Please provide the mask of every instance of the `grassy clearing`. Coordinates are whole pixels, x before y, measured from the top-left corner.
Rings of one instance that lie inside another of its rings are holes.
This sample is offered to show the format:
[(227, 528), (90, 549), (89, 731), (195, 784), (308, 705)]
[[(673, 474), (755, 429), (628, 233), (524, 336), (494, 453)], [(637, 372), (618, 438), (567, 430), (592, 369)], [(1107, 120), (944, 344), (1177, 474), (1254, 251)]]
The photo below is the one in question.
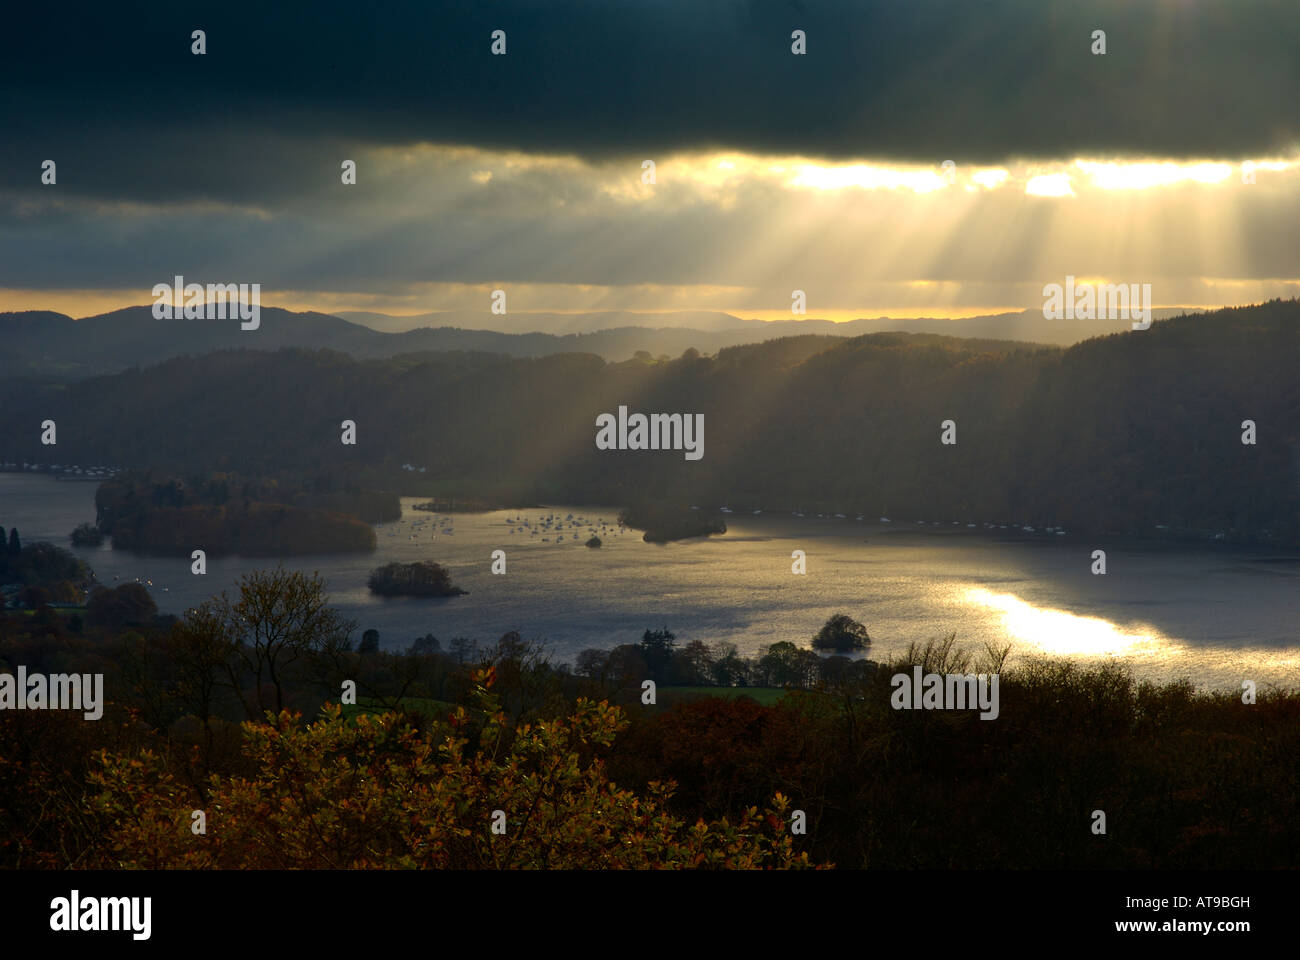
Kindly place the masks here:
[[(78, 615), (84, 618), (86, 614), (86, 606), (78, 606), (76, 607), (51, 607), (55, 614), (65, 619), (67, 619), (74, 615)], [(10, 615), (16, 615), (31, 618), (35, 616), (36, 611), (32, 609), (27, 609), (15, 610), (11, 609), (4, 612)]]

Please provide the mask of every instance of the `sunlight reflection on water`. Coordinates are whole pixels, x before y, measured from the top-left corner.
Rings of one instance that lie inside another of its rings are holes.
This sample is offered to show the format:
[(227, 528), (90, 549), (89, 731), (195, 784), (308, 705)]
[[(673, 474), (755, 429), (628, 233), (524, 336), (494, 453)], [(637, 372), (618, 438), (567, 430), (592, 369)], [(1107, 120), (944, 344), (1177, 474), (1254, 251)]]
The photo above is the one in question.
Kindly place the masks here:
[[(1289, 553), (1217, 544), (1176, 550), (1118, 542), (1112, 548), (1124, 564), (1108, 577), (1090, 575), (1088, 542), (980, 535), (825, 518), (731, 516), (724, 536), (664, 545), (645, 544), (638, 533), (609, 531), (617, 506), (556, 506), (456, 515), (453, 537), (405, 497), (402, 520), (381, 526), (375, 553), (268, 557), (209, 556), (207, 576), (192, 576), (188, 557), (151, 556), (103, 547), (74, 549), (108, 584), (144, 582), (163, 612), (179, 613), (235, 585), (243, 573), (277, 564), (324, 576), (333, 605), (361, 629), (378, 629), (383, 649), (401, 650), (425, 633), (489, 644), (509, 629), (543, 640), (556, 662), (571, 662), (583, 650), (637, 642), (646, 628), (671, 627), (681, 645), (694, 641), (733, 643), (743, 656), (754, 656), (773, 642), (790, 641), (806, 648), (828, 616), (844, 612), (868, 627), (873, 641), (865, 655), (877, 661), (900, 655), (911, 645), (954, 634), (964, 648), (1011, 644), (1011, 665), (1022, 656), (1122, 662), (1140, 679), (1189, 679), (1199, 685), (1239, 690), (1244, 680), (1292, 686), (1300, 674), (1300, 559)], [(23, 539), (64, 543), (75, 525), (95, 519), (94, 484), (62, 483), (41, 475), (0, 474), (0, 520), (20, 526)], [(377, 597), (366, 589), (368, 572), (381, 563), (419, 559), (442, 562), (469, 594), (447, 601)], [(586, 549), (587, 525), (566, 525), (562, 543), (550, 531), (522, 531), (522, 519), (569, 512), (602, 526), (602, 549)], [(488, 560), (496, 548), (509, 551), (509, 576), (492, 575)], [(791, 552), (807, 550), (807, 575), (792, 575)]]
[(1140, 631), (1127, 630), (1104, 618), (1079, 616), (1063, 610), (1035, 606), (1011, 594), (993, 592), (983, 588), (969, 588), (962, 594), (967, 601), (1000, 612), (1005, 630), (1010, 638), (1030, 644), (1045, 654), (1086, 656), (1129, 655), (1145, 652), (1154, 653), (1159, 646), (1168, 647), (1174, 642), (1153, 628), (1143, 624)]

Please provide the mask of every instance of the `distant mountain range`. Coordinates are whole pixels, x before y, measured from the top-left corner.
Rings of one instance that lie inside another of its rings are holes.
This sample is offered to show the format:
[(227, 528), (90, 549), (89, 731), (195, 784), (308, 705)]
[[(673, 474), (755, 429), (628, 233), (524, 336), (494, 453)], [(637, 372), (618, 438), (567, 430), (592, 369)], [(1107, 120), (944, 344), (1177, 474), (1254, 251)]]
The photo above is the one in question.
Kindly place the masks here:
[(511, 313), (501, 317), (484, 310), (462, 310), (424, 313), (419, 315), (401, 316), (370, 312), (341, 311), (334, 315), (378, 331), (398, 333), (424, 327), (435, 328), (448, 327), (476, 331), (491, 331), (510, 334), (545, 333), (559, 336), (633, 327), (652, 329), (672, 328), (714, 332), (734, 330), (753, 325), (763, 326), (762, 321), (742, 319), (731, 314), (714, 311), (681, 311), (658, 313), (619, 311), (599, 311), (579, 313), (555, 313), (551, 312)]
[[(435, 351), (489, 352), (515, 357), (537, 357), (563, 353), (590, 353), (618, 363), (643, 350), (654, 356), (678, 357), (690, 347), (708, 355), (726, 347), (807, 334), (853, 337), (876, 332), (932, 333), (951, 336), (1064, 345), (1128, 329), (1128, 321), (1047, 321), (1038, 310), (961, 319), (915, 319), (867, 318), (840, 323), (817, 319), (764, 322), (716, 312), (634, 313), (617, 311), (575, 314), (533, 313), (494, 317), (481, 311), (447, 312), (408, 317), (352, 312), (336, 315), (262, 307), (260, 328), (243, 332), (236, 320), (162, 320), (154, 318), (150, 306), (138, 306), (80, 319), (49, 311), (0, 313), (0, 377), (51, 376), (73, 379), (147, 366), (176, 357), (232, 349), (327, 348), (365, 359)], [(518, 332), (483, 328), (494, 320)], [(1156, 310), (1154, 316), (1164, 318), (1184, 311)]]
[[(0, 380), (0, 462), (148, 467), (186, 478), (215, 471), (272, 479), (309, 491), (386, 490), (415, 496), (471, 498), (498, 503), (648, 504), (896, 516), (912, 520), (1064, 527), (1073, 534), (1165, 535), (1300, 545), (1300, 302), (1293, 299), (1179, 318), (1067, 347), (907, 333), (786, 337), (721, 349), (715, 355), (608, 362), (588, 353), (518, 358), (483, 352), (430, 352), (377, 360), (322, 350), (221, 350), (76, 382)], [(625, 412), (702, 416), (696, 447), (670, 433), (664, 449), (598, 443), (601, 421)], [(288, 336), (293, 324), (386, 342), (406, 335), (380, 334), (336, 318), (263, 312), (265, 338)], [(147, 338), (148, 324), (120, 349), (165, 351)], [(42, 422), (57, 422), (58, 446), (42, 444)], [(345, 419), (358, 431), (356, 445), (340, 443)]]
[[(1101, 320), (1047, 321), (1037, 309), (957, 319), (872, 317), (837, 323), (817, 318), (770, 321), (742, 318), (728, 313), (700, 311), (645, 313), (614, 311), (578, 313), (522, 313), (499, 317), (484, 311), (453, 311), (400, 316), (369, 312), (340, 312), (335, 315), (381, 332), (403, 332), (422, 327), (453, 327), (466, 331), (492, 331), (516, 334), (546, 334), (561, 336), (637, 328), (653, 332), (680, 331), (696, 334), (727, 335), (722, 347), (786, 336), (825, 334), (850, 337), (879, 332), (931, 333), (952, 336), (1069, 345), (1089, 338), (1129, 330), (1129, 321)], [(1167, 307), (1152, 312), (1156, 320), (1201, 311)], [(714, 352), (698, 344), (693, 344), (703, 352)], [(612, 361), (627, 357), (607, 356)], [(731, 338), (742, 333), (743, 339)]]

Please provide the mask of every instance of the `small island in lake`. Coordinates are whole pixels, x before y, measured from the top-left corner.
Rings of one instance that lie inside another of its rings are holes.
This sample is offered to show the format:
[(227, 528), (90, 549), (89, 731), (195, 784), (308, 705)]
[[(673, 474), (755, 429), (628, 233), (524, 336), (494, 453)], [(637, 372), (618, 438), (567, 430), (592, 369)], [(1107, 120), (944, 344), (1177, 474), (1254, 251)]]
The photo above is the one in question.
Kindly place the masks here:
[(419, 511), (441, 513), (481, 513), (504, 509), (533, 507), (537, 504), (499, 500), (480, 499), (476, 498), (435, 497), (427, 501), (412, 505), (412, 509)]
[(97, 546), (103, 543), (104, 535), (95, 524), (85, 522), (74, 529), (70, 536), (70, 540), (74, 546)]
[(372, 571), (369, 577), (369, 588), (372, 592), (385, 596), (449, 597), (467, 594), (464, 590), (452, 584), (448, 572), (440, 564), (430, 561), (419, 561), (411, 563), (393, 562)]
[(629, 507), (620, 514), (619, 521), (630, 528), (644, 530), (643, 541), (654, 543), (661, 543), (697, 537), (726, 533), (727, 529), (725, 522), (719, 518), (675, 505), (659, 503), (655, 504), (640, 504)]
[(246, 479), (230, 473), (215, 473), (186, 480), (166, 474), (127, 473), (101, 484), (96, 493), (97, 532), (113, 537), (113, 548), (186, 555), (197, 546), (213, 554), (270, 555), (373, 551), (378, 543), (369, 522), (400, 518), (400, 503), (394, 494), (355, 489), (331, 490), (325, 482), (308, 487), (274, 478)]
[(824, 650), (829, 649), (841, 653), (862, 650), (872, 641), (864, 625), (841, 613), (831, 616), (821, 628), (812, 641), (813, 649)]

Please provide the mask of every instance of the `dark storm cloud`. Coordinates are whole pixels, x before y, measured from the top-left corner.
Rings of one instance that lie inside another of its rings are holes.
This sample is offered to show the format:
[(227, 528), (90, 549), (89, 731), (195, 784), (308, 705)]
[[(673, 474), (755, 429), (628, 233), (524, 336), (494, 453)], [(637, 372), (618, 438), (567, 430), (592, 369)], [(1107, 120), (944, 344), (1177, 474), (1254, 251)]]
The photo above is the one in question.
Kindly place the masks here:
[[(1221, 191), (1221, 207), (1193, 191), (1099, 194), (1074, 170), (1079, 202), (1025, 197), (1022, 181), (959, 206), (963, 191), (916, 197), (909, 191), (798, 192), (752, 171), (729, 186), (699, 181), (679, 152), (714, 149), (769, 155), (969, 167), (1038, 157), (1133, 156), (1240, 158), (1294, 153), (1298, 140), (1300, 4), (1252, 0), (907, 0), (789, 3), (766, 0), (608, 0), (553, 3), (480, 0), (465, 3), (112, 5), (12, 8), (0, 23), (0, 289), (126, 289), (137, 303), (154, 283), (177, 274), (263, 281), (266, 290), (398, 292), (424, 284), (716, 285), (763, 290), (754, 303), (780, 302), (794, 287), (814, 289), (825, 305), (871, 303), (869, 284), (915, 280), (994, 285), (983, 303), (1023, 303), (1019, 292), (1068, 273), (1284, 278), (1293, 276), (1298, 196), (1292, 173), (1265, 173), (1249, 193)], [(640, 189), (641, 159), (659, 162), (659, 188)], [(1096, 225), (1129, 224), (1136, 233), (1117, 246)], [(340, 160), (358, 161), (357, 185), (340, 186)], [(40, 185), (44, 159), (58, 161), (58, 187)], [(493, 29), (508, 32), (507, 56), (488, 53)], [(790, 54), (790, 32), (807, 31), (808, 55)], [(506, 151), (580, 156), (582, 163), (542, 155), (517, 164)], [(206, 30), (208, 54), (190, 55), (191, 32)], [(1092, 30), (1106, 30), (1108, 54), (1090, 54)], [(1210, 223), (1222, 250), (1201, 241)]]
[[(21, 5), (0, 29), (5, 135), (0, 141), (0, 180), (29, 179), (32, 164), (53, 155), (78, 172), (69, 189), (117, 197), (258, 199), (302, 190), (304, 163), (338, 166), (328, 142), (395, 144), (429, 141), (600, 157), (717, 147), (753, 152), (920, 161), (998, 162), (1010, 157), (1116, 153), (1232, 157), (1290, 150), (1298, 138), (1300, 4), (1275, 0), (1106, 2), (1037, 0), (897, 0), (845, 2), (642, 0), (555, 3), (475, 2), (169, 5), (121, 2), (96, 7)], [(790, 33), (795, 27), (808, 32), (808, 55), (790, 54)], [(1090, 33), (1099, 27), (1107, 32), (1107, 56), (1090, 54)], [(190, 55), (190, 32), (207, 30), (207, 56)], [(507, 31), (508, 55), (489, 55), (490, 33)]]

